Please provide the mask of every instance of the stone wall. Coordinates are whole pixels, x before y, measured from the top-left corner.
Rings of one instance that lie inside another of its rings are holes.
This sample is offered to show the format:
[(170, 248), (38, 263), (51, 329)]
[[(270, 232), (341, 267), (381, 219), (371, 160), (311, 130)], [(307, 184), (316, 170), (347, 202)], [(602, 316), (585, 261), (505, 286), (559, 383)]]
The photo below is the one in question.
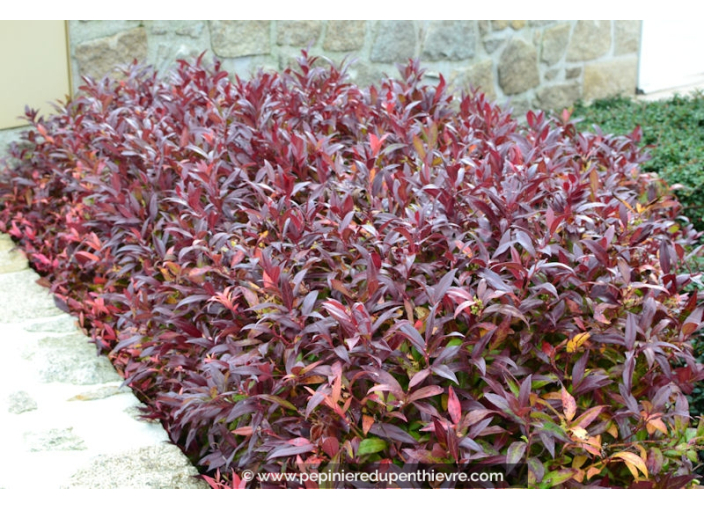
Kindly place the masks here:
[[(177, 59), (195, 56), (204, 51), (221, 59), (226, 70), (245, 75), (259, 67), (280, 70), (291, 64), (302, 48), (311, 45), (311, 54), (324, 55), (338, 63), (348, 54), (358, 59), (350, 74), (359, 84), (370, 84), (386, 74), (396, 76), (395, 63), (419, 56), (431, 80), (441, 73), (455, 86), (479, 86), (488, 96), (502, 101), (510, 98), (516, 110), (525, 111), (530, 108), (562, 108), (581, 98), (588, 100), (620, 94), (634, 95), (636, 87), (641, 21), (528, 21), (522, 20), (462, 21), (74, 21), (70, 22), (71, 55), (74, 77), (84, 74), (102, 76), (114, 66), (132, 59), (146, 60), (163, 72)], [(81, 81), (74, 78), (75, 87)]]

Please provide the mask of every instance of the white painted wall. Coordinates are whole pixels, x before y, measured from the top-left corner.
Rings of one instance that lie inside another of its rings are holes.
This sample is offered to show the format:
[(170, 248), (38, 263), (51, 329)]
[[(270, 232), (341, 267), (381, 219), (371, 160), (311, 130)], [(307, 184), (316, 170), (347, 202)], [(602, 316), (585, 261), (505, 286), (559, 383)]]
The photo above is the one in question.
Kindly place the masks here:
[(642, 24), (642, 32), (639, 68), (639, 88), (646, 93), (654, 92), (665, 89), (684, 86), (704, 81), (704, 33), (701, 29), (701, 22), (696, 15), (690, 20), (644, 20)]

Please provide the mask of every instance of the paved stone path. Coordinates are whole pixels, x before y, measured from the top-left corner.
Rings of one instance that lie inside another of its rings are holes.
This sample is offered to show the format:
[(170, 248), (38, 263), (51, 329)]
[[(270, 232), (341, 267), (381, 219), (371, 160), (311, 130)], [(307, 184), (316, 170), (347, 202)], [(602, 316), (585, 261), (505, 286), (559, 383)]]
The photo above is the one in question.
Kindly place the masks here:
[(643, 95), (636, 96), (636, 99), (644, 101), (651, 101), (666, 100), (671, 98), (676, 94), (685, 97), (700, 92), (704, 91), (704, 81), (696, 81), (698, 82), (653, 92)]
[(138, 401), (128, 388), (121, 386), (121, 380), (106, 357), (98, 357), (95, 348), (74, 324), (74, 318), (58, 309), (48, 291), (35, 283), (39, 276), (28, 267), (26, 258), (14, 245), (7, 235), (0, 234), (0, 349), (2, 362), (0, 366), (0, 433), (4, 444), (0, 458), (0, 488), (36, 489), (69, 488), (208, 488), (206, 483), (193, 477), (198, 473), (177, 447), (169, 443), (167, 434), (158, 422), (138, 420)]

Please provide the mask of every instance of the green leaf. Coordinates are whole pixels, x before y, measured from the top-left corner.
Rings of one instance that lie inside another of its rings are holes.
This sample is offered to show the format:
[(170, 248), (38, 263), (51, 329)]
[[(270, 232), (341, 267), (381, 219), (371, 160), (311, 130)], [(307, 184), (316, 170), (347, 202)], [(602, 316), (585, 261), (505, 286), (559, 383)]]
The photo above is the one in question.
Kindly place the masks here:
[(447, 343), (447, 347), (460, 346), (463, 344), (464, 340), (462, 339), (456, 338), (454, 338)]
[(543, 420), (547, 423), (552, 423), (553, 417), (541, 411), (534, 411), (530, 413), (530, 417), (534, 419), (538, 419)]
[(563, 440), (568, 441), (569, 439), (564, 430), (560, 427), (551, 421), (543, 422), (537, 424), (538, 426), (542, 426), (545, 430), (551, 432), (555, 436)]
[(506, 462), (510, 465), (519, 463), (523, 457), (528, 443), (521, 441), (516, 441), (511, 444), (508, 449)]
[(543, 380), (533, 380), (531, 386), (533, 390), (536, 390), (553, 383), (555, 382), (547, 378)]
[(544, 482), (549, 484), (552, 488), (567, 481), (573, 477), (577, 473), (577, 469), (561, 469), (561, 470), (549, 472), (545, 477)]
[(385, 441), (379, 438), (368, 438), (361, 441), (357, 451), (358, 456), (368, 455), (382, 451), (386, 448), (387, 444)]
[(693, 440), (696, 437), (697, 433), (697, 429), (693, 428), (687, 428), (685, 432), (685, 437), (688, 442)]
[(298, 411), (295, 405), (288, 401), (282, 398), (276, 396), (270, 395), (258, 395), (257, 397), (277, 404), (290, 410)]
[(514, 381), (511, 379), (507, 379), (507, 384), (508, 384), (511, 391), (514, 395), (517, 399), (518, 397), (520, 392), (520, 388), (518, 384)]

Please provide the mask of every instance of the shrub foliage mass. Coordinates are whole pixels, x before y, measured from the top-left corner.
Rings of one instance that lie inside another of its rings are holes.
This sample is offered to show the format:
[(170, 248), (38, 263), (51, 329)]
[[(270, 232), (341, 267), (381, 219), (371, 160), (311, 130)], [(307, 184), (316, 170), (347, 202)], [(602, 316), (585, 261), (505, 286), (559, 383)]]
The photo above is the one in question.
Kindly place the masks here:
[(297, 69), (232, 80), (217, 65), (181, 62), (166, 81), (147, 68), (132, 65), (118, 80), (86, 81), (79, 95), (46, 120), (28, 112), (34, 126), (14, 148), (0, 186), (0, 227), (18, 241), (63, 308), (74, 314), (144, 402), (147, 416), (162, 420), (170, 436), (207, 474), (237, 472), (245, 468), (271, 472), (310, 470), (369, 462), (522, 464), (528, 486), (682, 487), (692, 484), (703, 430), (690, 415), (686, 396), (704, 376), (692, 353), (690, 338), (701, 327), (702, 313), (687, 264), (697, 232), (677, 221), (681, 207), (662, 180), (642, 172), (637, 130), (626, 137), (579, 132), (566, 114), (554, 119), (530, 112), (524, 127), (476, 90), (453, 100), (442, 79), (434, 87), (425, 83), (416, 61), (408, 64), (398, 78), (364, 90), (346, 81), (343, 68), (320, 66), (304, 53)]

